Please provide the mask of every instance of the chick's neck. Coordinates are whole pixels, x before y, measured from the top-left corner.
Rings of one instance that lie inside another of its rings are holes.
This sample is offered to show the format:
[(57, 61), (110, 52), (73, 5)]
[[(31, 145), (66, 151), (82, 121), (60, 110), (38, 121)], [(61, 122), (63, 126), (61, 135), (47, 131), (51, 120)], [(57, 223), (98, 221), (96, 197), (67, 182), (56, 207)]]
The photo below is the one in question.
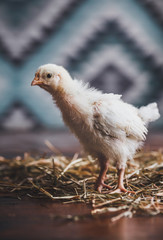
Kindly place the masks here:
[(83, 97), (81, 93), (75, 89), (75, 85), (73, 81), (74, 80), (70, 80), (65, 83), (61, 83), (56, 90), (53, 91), (52, 96), (57, 105), (60, 109), (63, 115), (63, 116), (70, 117), (81, 117), (81, 112), (85, 111), (84, 110), (84, 109), (81, 103), (82, 103), (82, 99)]

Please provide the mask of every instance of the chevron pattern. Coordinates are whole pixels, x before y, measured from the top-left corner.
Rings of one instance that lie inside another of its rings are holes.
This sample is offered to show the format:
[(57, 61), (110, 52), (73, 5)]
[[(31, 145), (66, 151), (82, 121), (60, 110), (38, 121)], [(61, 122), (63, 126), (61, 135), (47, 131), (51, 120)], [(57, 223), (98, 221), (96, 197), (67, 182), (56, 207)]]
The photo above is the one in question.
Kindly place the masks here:
[[(74, 77), (81, 79), (106, 92), (122, 93), (125, 100), (138, 106), (145, 104), (152, 101), (157, 101), (163, 115), (163, 30), (162, 25), (163, 17), (163, 7), (162, 0), (122, 0), (120, 1), (108, 0), (23, 0), (19, 1), (15, 0), (0, 1), (0, 40), (1, 44), (0, 67), (0, 127), (6, 129), (29, 129), (38, 127), (63, 128), (64, 125), (59, 112), (52, 102), (50, 96), (45, 92), (38, 88), (31, 88), (30, 83), (38, 66), (45, 63), (50, 62), (62, 65), (68, 69)], [(162, 119), (153, 124), (153, 128), (163, 128)]]

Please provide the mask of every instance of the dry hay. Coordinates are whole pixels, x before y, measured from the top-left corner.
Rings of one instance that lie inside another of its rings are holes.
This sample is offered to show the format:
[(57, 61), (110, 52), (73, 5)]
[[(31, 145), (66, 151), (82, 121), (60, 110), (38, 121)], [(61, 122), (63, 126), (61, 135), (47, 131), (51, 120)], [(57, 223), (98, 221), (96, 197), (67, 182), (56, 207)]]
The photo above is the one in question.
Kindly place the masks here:
[[(6, 193), (10, 192), (22, 198), (24, 195), (33, 198), (50, 198), (54, 201), (62, 201), (62, 203), (82, 202), (92, 205), (91, 215), (95, 217), (107, 216), (111, 213), (114, 213), (114, 217), (110, 218), (113, 222), (125, 216), (130, 217), (138, 214), (145, 215), (155, 215), (163, 213), (163, 153), (160, 151), (141, 152), (136, 155), (134, 161), (128, 163), (124, 180), (126, 188), (136, 192), (135, 194), (123, 193), (120, 194), (116, 193), (112, 194), (108, 193), (107, 194), (99, 193), (94, 189), (95, 182), (99, 173), (99, 167), (97, 161), (88, 156), (79, 158), (77, 154), (71, 159), (61, 155), (57, 155), (46, 158), (44, 157), (33, 157), (27, 153), (25, 153), (23, 158), (18, 156), (11, 160), (0, 156), (0, 189), (1, 193)], [(110, 166), (107, 175), (108, 179), (106, 182), (114, 188), (116, 188), (117, 180), (117, 172), (115, 167)]]

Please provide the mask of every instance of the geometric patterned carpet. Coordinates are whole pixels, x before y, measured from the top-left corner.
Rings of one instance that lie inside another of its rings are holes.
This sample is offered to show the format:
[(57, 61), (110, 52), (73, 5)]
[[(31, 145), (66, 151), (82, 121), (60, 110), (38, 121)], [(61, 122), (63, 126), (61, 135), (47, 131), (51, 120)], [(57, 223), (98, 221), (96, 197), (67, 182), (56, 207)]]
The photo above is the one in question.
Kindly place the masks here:
[[(47, 63), (53, 63), (60, 64), (69, 70), (72, 76), (83, 80), (100, 89), (104, 92), (122, 93), (123, 99), (137, 106), (144, 105), (150, 102), (154, 101), (158, 102), (161, 114), (163, 115), (163, 0), (123, 0), (119, 1), (111, 0), (13, 0), (0, 1), (0, 7), (0, 88), (0, 127), (4, 129), (30, 129), (39, 127), (46, 128), (63, 128), (64, 126), (58, 110), (51, 101), (51, 97), (44, 91), (38, 88), (31, 88), (30, 83), (38, 66)], [(152, 124), (152, 128), (159, 129), (163, 128), (163, 122), (161, 117), (157, 122)]]

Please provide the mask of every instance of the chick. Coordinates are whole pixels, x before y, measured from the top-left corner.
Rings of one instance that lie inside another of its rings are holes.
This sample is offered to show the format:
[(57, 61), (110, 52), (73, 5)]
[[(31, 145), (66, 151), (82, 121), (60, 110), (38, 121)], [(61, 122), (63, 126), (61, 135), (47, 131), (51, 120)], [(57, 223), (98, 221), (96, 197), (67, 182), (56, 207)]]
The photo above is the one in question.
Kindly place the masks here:
[(105, 94), (77, 80), (73, 80), (67, 71), (61, 66), (50, 64), (45, 64), (47, 65), (40, 66), (36, 72), (35, 77), (31, 84), (32, 86), (37, 85), (49, 92), (60, 109), (65, 123), (77, 137), (84, 148), (88, 153), (99, 160), (100, 166), (100, 173), (96, 184), (96, 188), (100, 193), (103, 188), (111, 189), (112, 187), (106, 184), (105, 181), (109, 163), (112, 162), (116, 163), (118, 174), (118, 183), (116, 192), (131, 192), (124, 188), (123, 179), (127, 160), (132, 159), (137, 150), (142, 146), (143, 142), (146, 138), (148, 123), (159, 118), (160, 116), (156, 103), (152, 103), (139, 109), (121, 100), (121, 95), (113, 94)]

